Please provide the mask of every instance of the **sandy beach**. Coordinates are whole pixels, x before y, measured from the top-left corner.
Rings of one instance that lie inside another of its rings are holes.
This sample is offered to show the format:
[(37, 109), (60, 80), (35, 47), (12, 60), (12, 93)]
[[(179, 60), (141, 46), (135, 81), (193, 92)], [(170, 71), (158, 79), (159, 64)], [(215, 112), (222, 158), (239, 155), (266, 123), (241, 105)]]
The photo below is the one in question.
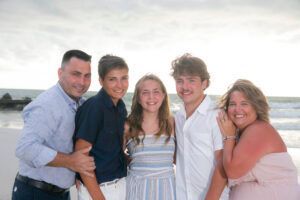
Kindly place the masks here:
[[(16, 143), (20, 133), (19, 129), (0, 128), (0, 141), (2, 141), (2, 144), (0, 146), (0, 156), (2, 160), (1, 165), (0, 175), (0, 179), (2, 183), (0, 189), (0, 200), (10, 200), (11, 198), (12, 184), (13, 186), (15, 176), (17, 172), (18, 168), (18, 160), (15, 156), (14, 154)], [(300, 149), (298, 148), (289, 148), (288, 150), (292, 157), (296, 166), (297, 166), (298, 170), (298, 181), (299, 183), (300, 167)], [(76, 200), (77, 199), (75, 187), (71, 187), (71, 198), (72, 200)]]
[[(15, 156), (15, 147), (21, 130), (17, 129), (0, 128), (0, 141), (3, 141), (2, 142), (0, 146), (0, 158), (2, 159), (0, 171), (0, 178), (1, 182), (0, 193), (0, 200), (11, 200), (11, 196), (12, 188), (14, 181), (14, 179), (18, 170), (18, 160)], [(72, 200), (76, 200), (77, 199), (76, 192), (76, 188), (72, 186), (71, 191), (71, 198)]]

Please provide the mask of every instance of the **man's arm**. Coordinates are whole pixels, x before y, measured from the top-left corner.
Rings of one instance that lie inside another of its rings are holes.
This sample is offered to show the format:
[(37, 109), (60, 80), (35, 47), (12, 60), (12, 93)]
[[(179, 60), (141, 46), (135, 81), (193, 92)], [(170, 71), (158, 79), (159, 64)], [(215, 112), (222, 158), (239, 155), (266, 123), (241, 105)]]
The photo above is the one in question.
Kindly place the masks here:
[(88, 152), (91, 150), (91, 146), (83, 149), (76, 151), (71, 154), (66, 154), (58, 152), (54, 159), (46, 165), (56, 167), (63, 167), (71, 169), (72, 171), (87, 175), (88, 176), (92, 177), (95, 175), (89, 171), (93, 171), (96, 167), (95, 168), (94, 158), (90, 156), (88, 156)]
[(219, 200), (219, 199), (221, 196), (226, 184), (227, 184), (227, 179), (223, 166), (222, 157), (223, 153), (222, 150), (217, 150), (216, 152), (215, 150), (215, 155), (216, 165), (213, 174), (210, 186), (208, 192), (207, 192), (205, 200)]
[(84, 150), (70, 154), (66, 154), (59, 152), (45, 144), (45, 142), (51, 140), (53, 134), (56, 130), (57, 125), (57, 121), (49, 111), (40, 106), (35, 106), (24, 111), (24, 126), (21, 135), (21, 137), (18, 142), (15, 153), (18, 158), (23, 161), (30, 166), (34, 168), (42, 167), (47, 165), (57, 167), (65, 167), (77, 172), (85, 172), (95, 167), (93, 160), (93, 158), (86, 155), (84, 153), (89, 151), (89, 149)]

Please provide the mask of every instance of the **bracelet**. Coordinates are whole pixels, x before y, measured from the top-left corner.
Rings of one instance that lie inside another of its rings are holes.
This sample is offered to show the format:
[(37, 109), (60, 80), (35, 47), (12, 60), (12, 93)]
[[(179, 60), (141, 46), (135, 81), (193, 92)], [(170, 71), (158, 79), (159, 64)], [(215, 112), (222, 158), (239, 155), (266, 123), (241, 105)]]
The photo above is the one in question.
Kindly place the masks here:
[(236, 140), (237, 138), (237, 136), (235, 135), (230, 135), (232, 136), (227, 136), (223, 137), (223, 141), (230, 140)]

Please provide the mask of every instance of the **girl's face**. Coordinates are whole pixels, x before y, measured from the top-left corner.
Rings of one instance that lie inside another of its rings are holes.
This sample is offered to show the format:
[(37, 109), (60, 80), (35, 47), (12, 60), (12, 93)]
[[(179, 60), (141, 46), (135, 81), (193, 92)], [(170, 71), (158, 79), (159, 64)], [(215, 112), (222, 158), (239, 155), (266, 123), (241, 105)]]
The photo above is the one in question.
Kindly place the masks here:
[(139, 102), (143, 109), (143, 112), (158, 112), (161, 105), (165, 97), (165, 95), (162, 90), (160, 85), (157, 81), (153, 80), (147, 80), (143, 82), (142, 82), (139, 88)]

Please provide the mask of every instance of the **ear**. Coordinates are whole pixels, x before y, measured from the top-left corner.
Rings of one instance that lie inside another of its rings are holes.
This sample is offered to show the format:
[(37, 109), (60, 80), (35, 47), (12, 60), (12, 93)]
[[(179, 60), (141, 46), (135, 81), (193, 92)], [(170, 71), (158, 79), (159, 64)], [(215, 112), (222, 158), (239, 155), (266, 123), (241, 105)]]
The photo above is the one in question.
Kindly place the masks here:
[(63, 72), (62, 68), (58, 68), (57, 74), (58, 72), (58, 78), (60, 79), (62, 75), (62, 70)]
[(203, 91), (207, 88), (208, 84), (208, 80), (204, 80), (203, 82), (202, 80), (202, 89)]
[(101, 86), (103, 86), (103, 82), (102, 78), (98, 77), (100, 78), (98, 79)]

